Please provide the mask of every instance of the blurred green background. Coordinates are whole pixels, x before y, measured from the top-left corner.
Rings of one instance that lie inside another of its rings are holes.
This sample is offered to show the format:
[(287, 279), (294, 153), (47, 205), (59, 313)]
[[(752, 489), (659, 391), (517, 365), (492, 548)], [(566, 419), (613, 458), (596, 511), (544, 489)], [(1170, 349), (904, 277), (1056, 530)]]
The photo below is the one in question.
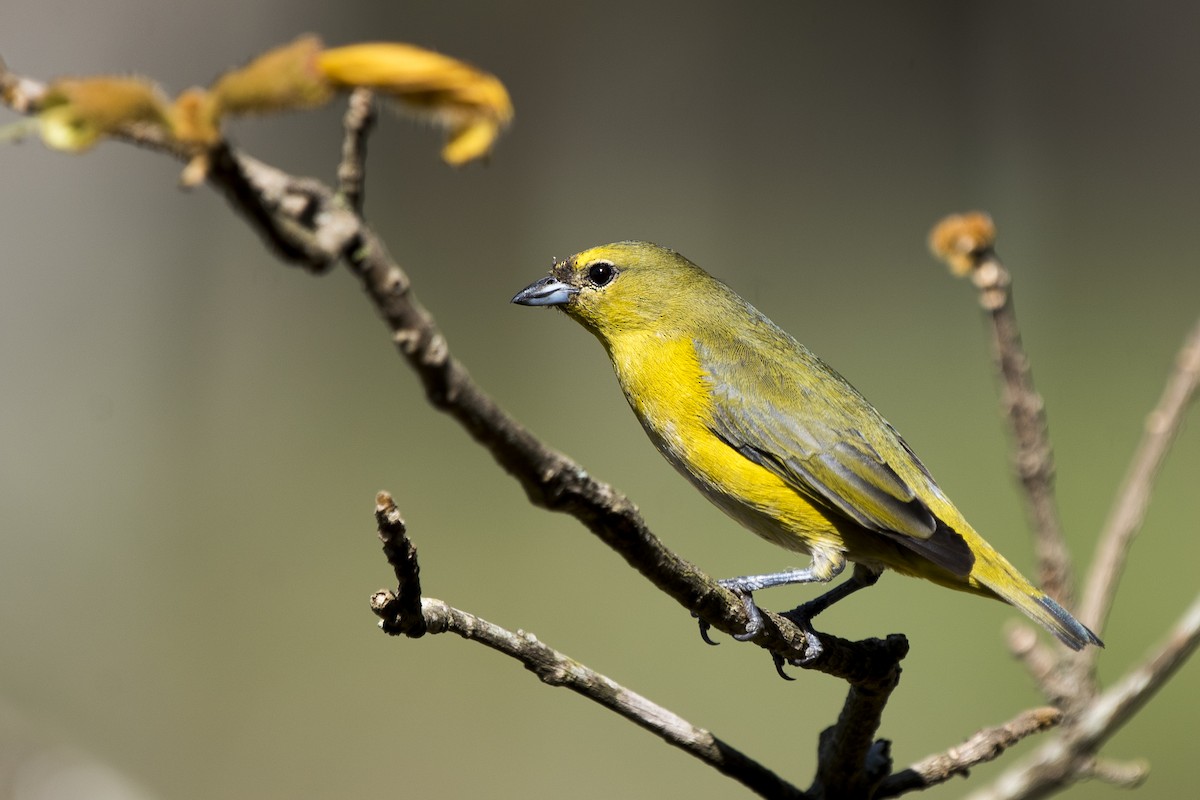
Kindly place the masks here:
[[(802, 565), (797, 558), (756, 540), (703, 501), (654, 453), (625, 405), (599, 345), (563, 316), (510, 307), (507, 299), (559, 257), (610, 239), (647, 238), (674, 247), (727, 282), (837, 367), (899, 427), (977, 528), (1026, 572), (1033, 566), (974, 293), (926, 255), (925, 232), (943, 213), (980, 207), (994, 214), (1055, 442), (1063, 518), (1082, 572), (1137, 438), (1200, 298), (1194, 229), (1200, 205), (1200, 6), (1102, 2), (773, 4), (560, 2), (60, 2), (5, 0), (0, 16), (0, 53), (13, 70), (38, 77), (133, 70), (178, 91), (306, 30), (335, 44), (387, 37), (438, 49), (494, 71), (512, 91), (517, 119), (488, 167), (452, 171), (438, 162), (439, 133), (386, 114), (371, 144), (367, 211), (475, 378), (518, 418), (636, 500), (655, 533), (714, 577)], [(311, 798), (338, 797), (743, 797), (740, 787), (577, 696), (545, 687), (511, 661), (452, 637), (395, 641), (376, 631), (367, 596), (390, 581), (371, 519), (375, 491), (393, 491), (420, 550), (427, 593), (547, 642), (687, 717), (805, 786), (812, 776), (818, 732), (835, 718), (845, 687), (819, 674), (783, 683), (757, 648), (702, 645), (691, 620), (570, 519), (530, 508), (520, 490), (461, 430), (430, 408), (352, 279), (340, 271), (319, 279), (281, 266), (211, 190), (177, 190), (178, 163), (112, 143), (75, 158), (30, 143), (0, 148), (0, 789), (4, 797)], [(1010, 609), (893, 575), (820, 620), (846, 637), (905, 632), (914, 646), (882, 729), (902, 766), (1041, 701), (1001, 638)], [(1105, 636), (1102, 675), (1112, 680), (1151, 649), (1196, 591), (1196, 430), (1186, 431), (1164, 472)], [(1200, 671), (1192, 663), (1105, 750), (1154, 765), (1142, 797), (1176, 797), (1192, 788)], [(340, 109), (234, 124), (233, 139), (270, 163), (330, 180), (338, 157)], [(1011, 756), (926, 796), (958, 797), (1016, 761)], [(805, 589), (776, 589), (761, 601), (779, 609), (811, 596)], [(1125, 796), (1116, 789), (1085, 783), (1069, 797)]]

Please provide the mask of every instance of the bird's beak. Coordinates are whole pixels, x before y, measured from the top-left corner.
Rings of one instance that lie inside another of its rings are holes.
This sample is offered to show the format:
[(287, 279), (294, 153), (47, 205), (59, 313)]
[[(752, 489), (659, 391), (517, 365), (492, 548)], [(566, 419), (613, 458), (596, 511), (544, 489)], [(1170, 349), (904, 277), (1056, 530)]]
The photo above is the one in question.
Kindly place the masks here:
[(563, 305), (567, 303), (572, 295), (576, 294), (580, 290), (563, 282), (551, 275), (544, 277), (528, 286), (516, 294), (510, 302), (528, 306), (544, 306)]

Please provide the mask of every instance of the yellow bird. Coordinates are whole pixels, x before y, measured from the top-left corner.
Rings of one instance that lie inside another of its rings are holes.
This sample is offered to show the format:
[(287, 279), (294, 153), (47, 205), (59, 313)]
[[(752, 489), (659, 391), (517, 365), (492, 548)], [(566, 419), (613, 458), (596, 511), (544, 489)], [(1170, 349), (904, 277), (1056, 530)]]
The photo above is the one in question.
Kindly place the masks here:
[(1075, 650), (1102, 642), (1052, 598), (1036, 588), (972, 528), (898, 433), (855, 388), (806, 348), (725, 285), (671, 249), (645, 242), (619, 242), (589, 249), (553, 266), (551, 273), (515, 295), (514, 304), (558, 307), (596, 336), (605, 347), (626, 398), (650, 438), (662, 455), (715, 505), (756, 534), (787, 549), (812, 556), (809, 567), (773, 574), (746, 576), (720, 581), (744, 600), (749, 620), (746, 639), (758, 632), (762, 618), (751, 598), (754, 591), (784, 584), (831, 581), (851, 560), (856, 566), (849, 580), (803, 607), (810, 617), (858, 589), (874, 583), (885, 568), (951, 588), (1009, 602)]

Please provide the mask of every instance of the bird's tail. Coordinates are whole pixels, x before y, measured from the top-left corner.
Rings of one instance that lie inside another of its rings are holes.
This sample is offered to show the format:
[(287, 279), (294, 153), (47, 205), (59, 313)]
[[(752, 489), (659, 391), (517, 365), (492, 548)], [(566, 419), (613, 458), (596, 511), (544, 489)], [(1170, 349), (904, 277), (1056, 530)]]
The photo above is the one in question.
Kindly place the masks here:
[(983, 553), (977, 553), (977, 560), (971, 572), (971, 582), (977, 582), (1045, 628), (1067, 646), (1078, 651), (1090, 644), (1103, 647), (1103, 643), (1095, 634), (1052, 598), (1032, 585), (1002, 556), (994, 550), (985, 547)]

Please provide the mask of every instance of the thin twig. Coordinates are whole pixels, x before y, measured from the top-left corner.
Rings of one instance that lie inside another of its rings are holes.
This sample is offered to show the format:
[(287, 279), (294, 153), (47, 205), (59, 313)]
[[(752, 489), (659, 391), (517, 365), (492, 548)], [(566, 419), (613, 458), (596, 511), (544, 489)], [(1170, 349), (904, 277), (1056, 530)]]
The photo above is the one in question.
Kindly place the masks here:
[(1042, 707), (1025, 711), (1007, 723), (977, 732), (961, 744), (941, 753), (929, 756), (884, 780), (875, 795), (878, 799), (897, 796), (911, 791), (923, 789), (945, 782), (956, 776), (966, 776), (972, 767), (994, 760), (1019, 741), (1059, 724), (1064, 716), (1058, 708)]
[(360, 88), (353, 91), (349, 98), (343, 122), (345, 133), (343, 139), (342, 158), (337, 173), (339, 193), (352, 211), (361, 214), (365, 200), (366, 157), (367, 141), (376, 119), (374, 107), (374, 94), (370, 90)]
[(1082, 740), (1097, 747), (1109, 738), (1141, 709), (1149, 700), (1177, 671), (1196, 650), (1200, 642), (1200, 593), (1181, 616), (1162, 645), (1101, 695), (1086, 711), (1073, 726)]
[(1029, 360), (1023, 347), (1011, 292), (1011, 276), (994, 251), (995, 227), (985, 214), (973, 213), (944, 218), (932, 231), (929, 241), (934, 253), (948, 263), (956, 274), (970, 276), (979, 293), (979, 301), (991, 324), (992, 348), (997, 370), (1002, 382), (1002, 404), (1013, 433), (1015, 468), (1023, 487), (1032, 527), (1042, 589), (1069, 609), (1073, 602), (1073, 584), (1071, 558), (1063, 536), (1054, 493), (1054, 462), (1043, 401), (1034, 386)]
[(1081, 621), (1099, 634), (1103, 631), (1132, 542), (1141, 528), (1149, 502), (1152, 488), (1166, 456), (1180, 429), (1184, 417), (1200, 385), (1200, 321), (1189, 332), (1177, 356), (1175, 367), (1155, 408), (1146, 419), (1144, 432), (1100, 538), (1086, 585), (1080, 612)]
[(763, 797), (803, 799), (808, 795), (753, 759), (702, 728), (539, 641), (533, 634), (504, 628), (433, 598), (421, 598), (417, 576), (420, 572), (415, 548), (391, 496), (382, 491), (377, 498), (376, 509), (380, 538), (399, 583), (396, 594), (384, 589), (372, 595), (372, 607), (385, 631), (414, 637), (426, 633), (436, 634), (450, 632), (516, 659), (548, 685), (566, 688), (614, 712), (705, 763)]
[(431, 598), (424, 598), (421, 608), (430, 634), (449, 632), (481, 644), (520, 661), (546, 684), (567, 688), (611, 710), (745, 786), (761, 796), (772, 798), (804, 798), (808, 795), (770, 770), (706, 730), (693, 725), (678, 715), (540, 642), (532, 634), (510, 631)]

